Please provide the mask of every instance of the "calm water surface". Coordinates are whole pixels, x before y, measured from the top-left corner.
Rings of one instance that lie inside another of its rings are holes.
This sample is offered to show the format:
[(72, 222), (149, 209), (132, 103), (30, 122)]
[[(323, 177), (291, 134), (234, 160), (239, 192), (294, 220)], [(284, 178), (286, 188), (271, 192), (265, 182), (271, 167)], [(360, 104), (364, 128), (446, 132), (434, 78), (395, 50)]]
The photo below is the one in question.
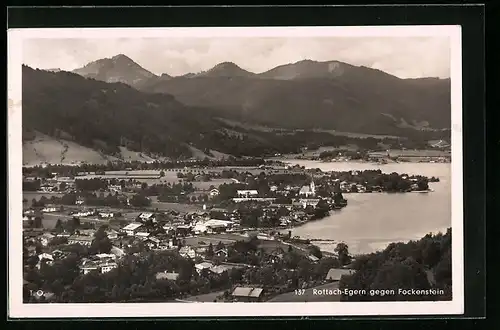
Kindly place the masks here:
[[(394, 172), (439, 177), (440, 182), (429, 184), (434, 191), (429, 193), (413, 193), (391, 194), (382, 193), (360, 194), (356, 193), (344, 194), (348, 201), (348, 206), (342, 210), (333, 212), (327, 218), (307, 224), (292, 230), (292, 236), (298, 235), (302, 237), (331, 239), (346, 242), (352, 254), (368, 253), (385, 248), (389, 243), (417, 239), (430, 232), (445, 232), (451, 225), (451, 163), (398, 163), (382, 165), (350, 162), (328, 163), (304, 160), (284, 160), (285, 162), (311, 168), (319, 168), (325, 171), (339, 171), (377, 169), (389, 173)], [(323, 250), (332, 251), (337, 243), (317, 243)]]

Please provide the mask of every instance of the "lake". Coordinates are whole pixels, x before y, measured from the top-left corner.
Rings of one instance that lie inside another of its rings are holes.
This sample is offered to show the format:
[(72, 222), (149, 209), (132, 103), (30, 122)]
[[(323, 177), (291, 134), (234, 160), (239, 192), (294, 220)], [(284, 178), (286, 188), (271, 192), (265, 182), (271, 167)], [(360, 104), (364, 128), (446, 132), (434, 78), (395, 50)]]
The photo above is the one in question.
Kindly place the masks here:
[[(329, 217), (292, 229), (292, 236), (299, 236), (307, 238), (331, 239), (346, 242), (352, 254), (368, 253), (383, 249), (390, 243), (418, 239), (429, 233), (445, 232), (447, 227), (451, 227), (451, 163), (393, 163), (382, 165), (358, 162), (340, 162), (324, 163), (317, 161), (287, 159), (283, 161), (292, 165), (296, 164), (308, 168), (319, 168), (324, 171), (340, 171), (378, 169), (387, 173), (393, 172), (438, 177), (440, 182), (428, 184), (435, 191), (428, 193), (403, 193), (399, 194), (377, 193), (355, 193), (343, 194), (348, 201), (347, 207), (339, 211), (332, 211)], [(325, 243), (315, 242), (322, 250), (332, 251), (337, 243)]]

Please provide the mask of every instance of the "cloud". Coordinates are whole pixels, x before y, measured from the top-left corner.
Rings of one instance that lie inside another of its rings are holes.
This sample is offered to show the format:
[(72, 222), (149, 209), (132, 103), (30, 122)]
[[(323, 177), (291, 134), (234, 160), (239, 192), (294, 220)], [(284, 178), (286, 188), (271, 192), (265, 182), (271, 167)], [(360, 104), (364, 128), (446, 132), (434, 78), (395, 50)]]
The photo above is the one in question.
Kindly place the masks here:
[(450, 40), (446, 37), (380, 37), (368, 38), (364, 37), (272, 38), (244, 38), (167, 38), (161, 39), (143, 38), (129, 39), (125, 38), (107, 39), (29, 39), (24, 41), (23, 58), (24, 63), (30, 66), (43, 69), (58, 68), (65, 70), (72, 70), (83, 66), (89, 62), (119, 54), (125, 54), (145, 68), (156, 74), (167, 73), (174, 76), (207, 70), (221, 62), (227, 61), (235, 63), (244, 69), (257, 73), (266, 71), (277, 66), (306, 59), (321, 61), (337, 60), (351, 64), (372, 67), (403, 78), (427, 77), (431, 76), (445, 78), (450, 76)]

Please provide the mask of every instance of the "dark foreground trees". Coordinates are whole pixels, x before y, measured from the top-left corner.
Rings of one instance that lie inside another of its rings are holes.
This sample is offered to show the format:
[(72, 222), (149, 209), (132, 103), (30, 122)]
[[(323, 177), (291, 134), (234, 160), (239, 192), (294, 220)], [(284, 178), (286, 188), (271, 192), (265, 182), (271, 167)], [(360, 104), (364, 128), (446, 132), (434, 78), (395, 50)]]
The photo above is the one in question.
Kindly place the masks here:
[[(362, 256), (357, 258), (352, 265), (356, 272), (349, 276), (343, 276), (340, 282), (340, 288), (347, 288), (353, 290), (365, 290), (369, 294), (364, 295), (344, 296), (343, 300), (354, 301), (363, 301), (386, 300), (396, 301), (427, 300), (451, 300), (451, 228), (445, 234), (427, 235), (419, 241), (411, 241), (407, 243), (392, 243), (383, 251)], [(380, 295), (370, 295), (370, 290), (394, 290), (394, 294)]]

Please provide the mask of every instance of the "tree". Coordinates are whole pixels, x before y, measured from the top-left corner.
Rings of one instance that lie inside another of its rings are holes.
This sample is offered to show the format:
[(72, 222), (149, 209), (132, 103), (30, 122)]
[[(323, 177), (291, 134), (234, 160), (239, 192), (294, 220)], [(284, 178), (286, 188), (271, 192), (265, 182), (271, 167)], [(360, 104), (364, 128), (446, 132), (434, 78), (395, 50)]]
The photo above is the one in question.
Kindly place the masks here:
[(221, 241), (219, 241), (216, 247), (216, 249), (217, 251), (223, 249), (224, 249), (225, 246), (224, 245)]
[(318, 246), (314, 245), (313, 245), (310, 247), (310, 251), (311, 255), (312, 255), (320, 259), (322, 258), (322, 253)]
[(62, 220), (60, 219), (58, 219), (55, 226), (56, 231), (60, 233), (61, 232), (64, 230)]
[(338, 255), (338, 257), (339, 261), (342, 266), (349, 264), (351, 261), (351, 257), (349, 254), (348, 249), (348, 245), (344, 243), (339, 243), (334, 250)]
[(36, 228), (42, 228), (43, 226), (42, 222), (42, 218), (39, 216), (35, 217), (34, 220), (33, 227)]
[(214, 249), (212, 243), (210, 243), (207, 249), (206, 256), (209, 260), (210, 259), (214, 256)]
[(65, 182), (61, 182), (59, 186), (59, 190), (62, 191), (63, 191), (67, 188), (67, 184)]
[(165, 173), (162, 169), (159, 174), (160, 177), (164, 177), (165, 175)]
[(80, 219), (77, 217), (73, 217), (71, 221), (71, 228), (74, 230), (78, 229), (79, 227), (80, 229), (81, 224)]
[(130, 204), (135, 207), (146, 207), (151, 205), (151, 200), (145, 196), (144, 196), (140, 194), (135, 194), (130, 200)]

